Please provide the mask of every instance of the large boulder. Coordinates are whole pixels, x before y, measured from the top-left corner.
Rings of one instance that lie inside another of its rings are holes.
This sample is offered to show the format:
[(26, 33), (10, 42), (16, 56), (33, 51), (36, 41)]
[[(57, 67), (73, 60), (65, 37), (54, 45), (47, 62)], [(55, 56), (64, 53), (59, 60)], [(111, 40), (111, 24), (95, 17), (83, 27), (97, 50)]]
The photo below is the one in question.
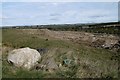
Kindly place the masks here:
[(8, 58), (8, 62), (13, 64), (14, 65), (18, 67), (22, 67), (28, 69), (30, 69), (32, 67), (36, 64), (37, 64), (37, 62), (40, 58), (41, 60), (41, 55), (40, 54), (37, 50), (31, 49), (27, 47), (26, 48), (16, 49), (10, 52), (9, 51)]

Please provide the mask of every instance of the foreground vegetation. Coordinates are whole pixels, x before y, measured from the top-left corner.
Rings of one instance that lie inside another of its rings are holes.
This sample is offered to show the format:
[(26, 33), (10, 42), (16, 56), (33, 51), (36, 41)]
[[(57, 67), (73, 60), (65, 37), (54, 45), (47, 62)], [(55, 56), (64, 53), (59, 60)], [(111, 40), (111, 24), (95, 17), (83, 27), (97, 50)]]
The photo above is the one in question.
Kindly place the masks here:
[[(66, 78), (118, 78), (118, 60), (119, 58), (117, 53), (104, 49), (91, 47), (84, 44), (76, 44), (68, 41), (58, 40), (53, 38), (49, 38), (44, 36), (37, 35), (26, 34), (29, 33), (29, 30), (17, 29), (3, 29), (3, 41), (2, 43), (4, 48), (2, 54), (3, 60), (2, 64), (3, 62), (2, 72), (3, 78), (61, 78), (59, 77)], [(30, 71), (20, 68), (14, 67), (14, 66), (9, 64), (6, 59), (9, 51), (17, 48), (21, 48), (22, 47), (28, 47), (36, 49), (37, 48), (45, 48), (49, 49), (49, 53), (41, 57), (44, 58), (48, 56), (50, 53), (57, 63), (62, 63), (65, 58), (72, 60), (70, 64), (66, 66), (64, 65), (58, 70), (54, 72), (49, 72), (40, 70), (38, 71), (35, 69), (30, 70)], [(80, 61), (80, 65), (75, 63), (76, 59)]]

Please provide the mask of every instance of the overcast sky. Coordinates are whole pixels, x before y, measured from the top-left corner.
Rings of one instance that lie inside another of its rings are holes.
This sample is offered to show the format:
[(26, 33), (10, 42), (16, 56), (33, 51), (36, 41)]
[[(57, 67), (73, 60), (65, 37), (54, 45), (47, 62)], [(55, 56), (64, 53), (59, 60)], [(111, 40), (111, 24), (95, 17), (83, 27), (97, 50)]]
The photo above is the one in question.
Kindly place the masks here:
[(2, 0), (2, 2), (118, 2), (120, 0)]
[(2, 4), (2, 16), (0, 12), (0, 19), (2, 19), (2, 24), (0, 24), (1, 25), (5, 26), (8, 25), (32, 25), (49, 24), (58, 24), (75, 23), (90, 23), (111, 22), (118, 21), (118, 2), (5, 2), (3, 3)]

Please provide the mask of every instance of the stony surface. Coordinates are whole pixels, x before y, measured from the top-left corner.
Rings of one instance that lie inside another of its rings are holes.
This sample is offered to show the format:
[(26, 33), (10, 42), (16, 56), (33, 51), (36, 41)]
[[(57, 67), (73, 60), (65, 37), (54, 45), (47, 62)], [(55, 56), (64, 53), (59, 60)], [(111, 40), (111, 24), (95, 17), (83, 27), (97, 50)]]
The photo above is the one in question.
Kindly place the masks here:
[(45, 29), (41, 29), (41, 31), (43, 31), (45, 35), (48, 35), (50, 37), (59, 39), (64, 40), (69, 40), (76, 43), (85, 43), (93, 45), (100, 47), (105, 48), (109, 48), (113, 47), (117, 42), (118, 44), (119, 39), (120, 38), (116, 36), (111, 34), (96, 34), (84, 32), (80, 32), (70, 31), (53, 31)]

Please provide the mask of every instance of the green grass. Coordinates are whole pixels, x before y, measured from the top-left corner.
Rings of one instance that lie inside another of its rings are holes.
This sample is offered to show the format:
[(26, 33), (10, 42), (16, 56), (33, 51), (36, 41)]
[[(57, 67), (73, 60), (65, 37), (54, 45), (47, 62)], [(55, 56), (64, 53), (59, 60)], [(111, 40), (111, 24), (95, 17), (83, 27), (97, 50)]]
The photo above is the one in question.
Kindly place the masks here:
[(9, 29), (11, 30), (3, 30), (3, 41), (4, 45), (14, 47), (14, 48), (25, 47), (38, 48), (43, 47), (47, 48), (48, 47), (68, 47), (72, 45), (67, 43), (67, 42), (59, 40), (51, 40), (51, 39), (47, 41), (45, 39), (38, 37), (34, 38), (35, 36), (36, 35), (22, 34), (19, 30), (15, 30)]
[[(58, 78), (60, 77), (64, 78), (68, 77), (73, 78), (77, 77), (82, 78), (86, 78), (93, 77), (91, 78), (98, 77), (110, 77), (117, 78), (118, 76), (118, 61), (114, 59), (112, 61), (111, 59), (113, 55), (114, 57), (115, 52), (112, 52), (108, 50), (104, 49), (99, 49), (88, 46), (84, 44), (78, 44), (72, 43), (68, 41), (65, 41), (53, 39), (48, 39), (48, 41), (41, 37), (37, 37), (36, 35), (31, 35), (23, 33), (22, 32), (21, 30), (17, 29), (4, 29), (3, 32), (3, 46), (7, 46), (12, 48), (29, 47), (34, 48), (38, 48), (42, 47), (47, 48), (51, 51), (51, 53), (50, 53), (57, 63), (62, 63), (64, 59), (68, 58), (68, 59), (72, 60), (72, 61), (68, 67), (65, 67), (63, 64), (62, 68), (61, 68), (53, 73), (51, 73), (44, 71), (36, 71), (35, 69), (28, 71), (21, 68), (17, 68), (11, 65), (5, 60), (3, 61), (3, 65), (2, 69), (3, 69), (2, 73), (4, 78), (33, 78), (50, 77), (54, 77)], [(8, 51), (5, 52), (1, 54), (4, 54), (2, 55), (3, 59), (6, 59), (7, 57), (7, 53)], [(76, 57), (78, 59), (80, 60), (80, 64), (79, 65), (74, 62)], [(56, 48), (58, 49), (53, 54), (52, 51)], [(41, 58), (43, 58), (48, 57), (47, 53), (46, 55)], [(67, 53), (70, 51), (72, 51), (72, 53)]]

